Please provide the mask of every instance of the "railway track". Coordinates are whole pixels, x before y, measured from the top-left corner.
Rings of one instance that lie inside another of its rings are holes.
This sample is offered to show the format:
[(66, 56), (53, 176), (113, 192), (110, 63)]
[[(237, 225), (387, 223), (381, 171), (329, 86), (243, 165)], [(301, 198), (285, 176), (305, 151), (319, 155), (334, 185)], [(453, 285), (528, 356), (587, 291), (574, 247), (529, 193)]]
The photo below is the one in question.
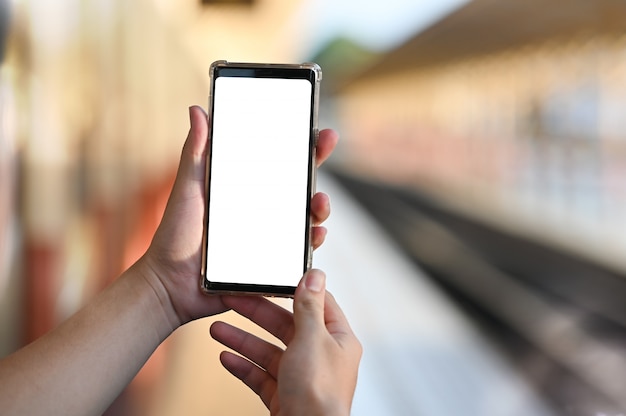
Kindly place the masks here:
[(368, 182), (334, 170), (332, 175), (383, 227), (408, 255), (438, 283), (474, 321), (487, 337), (509, 357), (511, 362), (539, 393), (552, 403), (557, 413), (574, 416), (619, 415), (626, 413), (626, 276), (602, 266), (542, 244), (509, 234), (443, 209), (414, 190), (393, 187)]

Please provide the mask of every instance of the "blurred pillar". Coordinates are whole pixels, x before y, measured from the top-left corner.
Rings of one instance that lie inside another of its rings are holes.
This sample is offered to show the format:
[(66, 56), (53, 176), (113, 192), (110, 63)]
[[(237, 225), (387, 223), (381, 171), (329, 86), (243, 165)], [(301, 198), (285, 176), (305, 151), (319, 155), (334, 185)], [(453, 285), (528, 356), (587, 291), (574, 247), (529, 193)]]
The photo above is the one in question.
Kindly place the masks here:
[(21, 342), (22, 306), (21, 302), (22, 284), (18, 277), (18, 253), (19, 234), (17, 225), (16, 202), (18, 157), (16, 115), (17, 87), (17, 75), (18, 59), (14, 56), (9, 57), (7, 51), (10, 47), (8, 38), (10, 26), (10, 12), (7, 0), (0, 0), (0, 156), (0, 357), (7, 355), (19, 347)]
[(50, 18), (59, 15), (59, 10), (69, 11), (70, 0), (63, 0), (63, 4), (40, 1), (31, 1), (24, 4), (24, 24), (27, 34), (28, 68), (25, 76), (23, 114), (23, 153), (20, 188), (23, 228), (23, 272), (25, 287), (24, 315), (26, 315), (24, 333), (26, 343), (36, 339), (58, 324), (56, 302), (61, 284), (61, 274), (64, 266), (65, 236), (75, 204), (70, 173), (72, 169), (72, 129), (67, 116), (68, 102), (74, 97), (73, 92), (63, 80), (69, 68), (72, 49), (68, 51), (68, 40), (72, 39), (72, 25), (62, 19)]
[(26, 162), (23, 169), (21, 185), (23, 230), (23, 272), (25, 288), (25, 326), (24, 330), (25, 342), (31, 342), (56, 326), (57, 322), (57, 312), (56, 301), (59, 291), (62, 270), (64, 266), (65, 243), (64, 232), (68, 224), (69, 201), (67, 176), (61, 167), (46, 166)]
[(63, 255), (60, 249), (49, 244), (42, 244), (27, 238), (24, 244), (24, 257), (25, 263), (23, 269), (26, 291), (25, 314), (24, 343), (30, 343), (53, 328), (56, 324), (54, 296), (56, 279), (56, 272), (59, 268), (59, 262)]

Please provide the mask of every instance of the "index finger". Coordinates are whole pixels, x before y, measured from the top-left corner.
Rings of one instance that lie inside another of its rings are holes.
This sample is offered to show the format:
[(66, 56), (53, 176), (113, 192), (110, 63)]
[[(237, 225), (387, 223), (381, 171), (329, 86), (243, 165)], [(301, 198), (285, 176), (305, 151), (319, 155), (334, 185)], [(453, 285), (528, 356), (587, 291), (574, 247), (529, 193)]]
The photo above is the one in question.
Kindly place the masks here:
[(292, 313), (273, 302), (261, 296), (223, 296), (222, 299), (224, 305), (253, 322), (270, 333), (280, 340), (287, 346), (293, 337), (294, 329)]

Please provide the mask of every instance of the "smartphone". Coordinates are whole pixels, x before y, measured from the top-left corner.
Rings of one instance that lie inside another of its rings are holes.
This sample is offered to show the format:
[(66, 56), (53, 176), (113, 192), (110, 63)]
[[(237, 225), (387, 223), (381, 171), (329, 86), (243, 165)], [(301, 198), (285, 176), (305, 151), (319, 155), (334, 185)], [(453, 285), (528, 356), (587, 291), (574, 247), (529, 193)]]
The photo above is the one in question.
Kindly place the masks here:
[(315, 152), (318, 135), (317, 119), (319, 90), (322, 73), (318, 64), (261, 64), (218, 61), (210, 66), (209, 122), (210, 126), (206, 179), (206, 202), (201, 279), (201, 288), (208, 293), (253, 294), (291, 297), (302, 275), (311, 267), (312, 258), (310, 202), (315, 190)]

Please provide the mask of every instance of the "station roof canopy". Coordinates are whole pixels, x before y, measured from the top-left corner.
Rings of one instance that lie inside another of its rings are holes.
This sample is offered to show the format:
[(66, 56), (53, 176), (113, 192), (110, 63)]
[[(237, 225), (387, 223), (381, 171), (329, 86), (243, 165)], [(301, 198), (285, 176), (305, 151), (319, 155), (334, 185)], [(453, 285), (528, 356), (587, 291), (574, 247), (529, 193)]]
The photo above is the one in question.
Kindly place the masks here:
[(386, 54), (354, 78), (349, 83), (362, 79), (397, 71), (429, 66), (496, 52), (536, 42), (559, 38), (569, 38), (576, 35), (614, 33), (626, 33), (626, 0), (472, 0), (410, 39), (402, 45)]

